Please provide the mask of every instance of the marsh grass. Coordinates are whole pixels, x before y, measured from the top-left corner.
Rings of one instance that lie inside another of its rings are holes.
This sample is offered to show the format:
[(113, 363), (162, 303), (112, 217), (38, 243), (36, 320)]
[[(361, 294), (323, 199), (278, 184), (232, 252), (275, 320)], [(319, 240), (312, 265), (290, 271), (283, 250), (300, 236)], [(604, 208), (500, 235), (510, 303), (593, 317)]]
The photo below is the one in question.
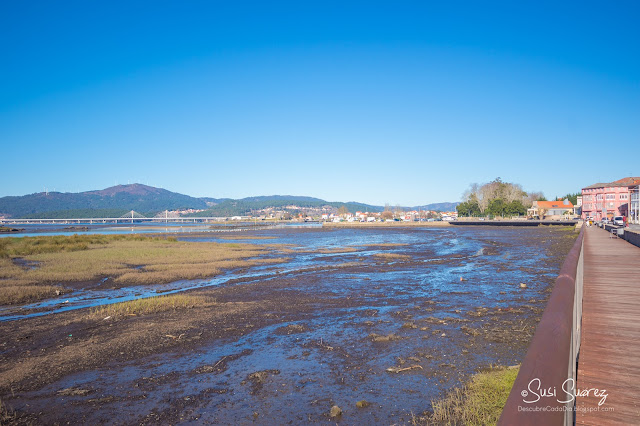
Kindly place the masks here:
[(141, 241), (148, 237), (137, 235), (74, 235), (72, 236), (21, 237), (13, 237), (0, 239), (0, 258), (10, 258), (21, 257), (44, 253), (69, 252), (88, 250), (91, 245), (102, 245), (112, 243), (116, 241)]
[(0, 305), (4, 305), (18, 303), (23, 303), (50, 298), (63, 293), (64, 289), (60, 286), (42, 285), (35, 285), (29, 281), (23, 281), (17, 280), (12, 281), (13, 285), (5, 285), (0, 281)]
[(354, 247), (344, 247), (340, 248), (338, 247), (336, 248), (328, 248), (320, 249), (315, 252), (323, 254), (346, 253), (350, 253), (358, 251), (358, 249)]
[(415, 424), (471, 425), (493, 425), (497, 423), (517, 375), (520, 367), (499, 367), (475, 374), (463, 388), (456, 388), (441, 400), (432, 402), (433, 414), (430, 418), (422, 419), (416, 419)]
[(393, 253), (377, 253), (372, 256), (379, 259), (380, 259), (392, 261), (393, 260), (410, 260), (412, 256)]
[(163, 312), (172, 310), (187, 309), (198, 307), (214, 306), (216, 302), (215, 300), (204, 296), (200, 296), (179, 294), (174, 295), (158, 296), (154, 297), (139, 299), (107, 305), (95, 309), (92, 315), (95, 318), (103, 319), (107, 317), (118, 317), (136, 315), (142, 315)]
[[(55, 285), (67, 282), (89, 282), (108, 277), (119, 285), (162, 283), (180, 280), (210, 278), (228, 269), (252, 266), (258, 264), (283, 262), (288, 259), (256, 258), (270, 253), (272, 249), (254, 244), (189, 242), (178, 241), (174, 238), (155, 238), (137, 235), (88, 235), (76, 236), (67, 237), (29, 237), (0, 239), (0, 304), (9, 304), (50, 297), (61, 289)], [(34, 269), (24, 268), (14, 264), (12, 258), (20, 257), (29, 262), (38, 262), (38, 267)]]

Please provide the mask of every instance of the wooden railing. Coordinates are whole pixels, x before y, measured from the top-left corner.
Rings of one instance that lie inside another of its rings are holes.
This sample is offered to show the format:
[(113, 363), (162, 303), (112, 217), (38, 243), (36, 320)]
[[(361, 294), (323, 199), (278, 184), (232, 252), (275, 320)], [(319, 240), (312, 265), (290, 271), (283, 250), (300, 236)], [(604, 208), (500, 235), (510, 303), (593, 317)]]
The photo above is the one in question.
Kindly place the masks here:
[(582, 251), (585, 228), (583, 227), (574, 245), (567, 256), (555, 283), (553, 290), (509, 396), (498, 423), (500, 425), (572, 425), (574, 420), (574, 401), (570, 401), (565, 389), (570, 391), (575, 388), (577, 359), (579, 351), (582, 311), (583, 256)]

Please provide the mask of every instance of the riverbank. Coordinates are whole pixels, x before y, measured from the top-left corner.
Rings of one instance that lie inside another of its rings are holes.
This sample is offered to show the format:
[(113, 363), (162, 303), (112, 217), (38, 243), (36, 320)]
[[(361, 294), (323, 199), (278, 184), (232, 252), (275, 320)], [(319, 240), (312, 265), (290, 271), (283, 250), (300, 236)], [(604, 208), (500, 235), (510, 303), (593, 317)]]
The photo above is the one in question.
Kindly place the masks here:
[(421, 222), (412, 221), (408, 222), (403, 221), (381, 222), (322, 222), (322, 226), (328, 228), (405, 228), (428, 227), (446, 227), (450, 226), (449, 222), (445, 221)]

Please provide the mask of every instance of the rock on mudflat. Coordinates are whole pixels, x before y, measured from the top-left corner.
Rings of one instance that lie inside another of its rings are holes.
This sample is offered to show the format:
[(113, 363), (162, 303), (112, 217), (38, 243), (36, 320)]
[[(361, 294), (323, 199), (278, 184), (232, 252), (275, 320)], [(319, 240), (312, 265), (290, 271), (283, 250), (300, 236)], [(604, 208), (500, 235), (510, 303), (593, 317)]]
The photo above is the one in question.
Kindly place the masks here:
[(369, 402), (365, 400), (361, 400), (356, 403), (356, 407), (359, 408), (365, 408), (369, 406), (370, 404)]
[(341, 415), (342, 413), (342, 412), (341, 408), (336, 405), (333, 405), (330, 411), (330, 416), (333, 417), (337, 417)]

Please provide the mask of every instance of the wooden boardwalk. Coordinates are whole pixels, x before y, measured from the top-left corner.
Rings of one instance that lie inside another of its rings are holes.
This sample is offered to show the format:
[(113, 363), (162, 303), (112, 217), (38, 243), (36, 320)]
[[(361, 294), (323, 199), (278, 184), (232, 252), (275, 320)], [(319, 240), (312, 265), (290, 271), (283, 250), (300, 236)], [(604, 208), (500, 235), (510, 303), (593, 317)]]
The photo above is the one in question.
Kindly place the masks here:
[(593, 391), (587, 396), (577, 398), (576, 425), (640, 425), (640, 248), (620, 239), (612, 239), (606, 231), (593, 227), (587, 229), (584, 241), (584, 283), (582, 333), (578, 370), (577, 389), (584, 390), (594, 388), (607, 390), (606, 402), (598, 407), (601, 398), (593, 396)]

